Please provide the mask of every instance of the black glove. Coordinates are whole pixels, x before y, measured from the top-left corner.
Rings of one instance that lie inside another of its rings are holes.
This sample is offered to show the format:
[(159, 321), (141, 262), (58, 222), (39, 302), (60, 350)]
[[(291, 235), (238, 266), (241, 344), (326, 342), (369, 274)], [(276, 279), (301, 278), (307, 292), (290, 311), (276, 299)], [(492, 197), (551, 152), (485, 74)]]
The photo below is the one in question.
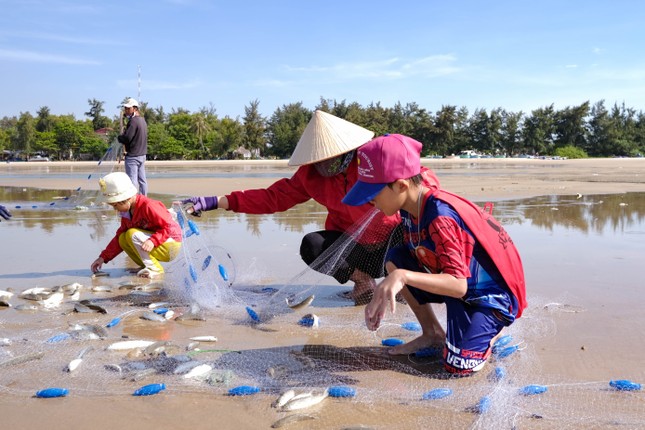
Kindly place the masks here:
[[(5, 206), (1, 205), (0, 206), (0, 217), (6, 219), (4, 220), (9, 220), (12, 216), (10, 212), (7, 210)], [(1, 222), (1, 218), (0, 220)]]
[[(201, 211), (206, 211), (213, 210), (218, 208), (218, 199), (216, 195), (211, 197), (194, 197), (187, 199), (183, 200), (182, 203), (184, 210), (186, 210), (191, 214), (195, 216), (201, 216)], [(192, 209), (192, 211), (188, 211), (188, 209)]]

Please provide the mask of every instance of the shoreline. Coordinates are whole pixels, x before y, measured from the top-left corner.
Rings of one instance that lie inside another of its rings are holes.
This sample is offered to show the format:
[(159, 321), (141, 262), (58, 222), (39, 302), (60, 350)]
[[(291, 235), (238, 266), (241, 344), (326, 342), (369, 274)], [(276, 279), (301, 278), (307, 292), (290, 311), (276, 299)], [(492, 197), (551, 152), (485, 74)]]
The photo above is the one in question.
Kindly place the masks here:
[[(509, 158), (503, 159), (433, 159), (423, 158), (421, 164), (436, 171), (443, 188), (471, 199), (495, 199), (524, 198), (548, 195), (611, 194), (631, 192), (645, 192), (645, 158), (624, 158), (553, 160)], [(222, 195), (237, 190), (265, 188), (281, 178), (289, 177), (298, 169), (288, 165), (288, 160), (215, 160), (193, 161), (150, 161), (145, 162), (150, 193), (178, 196), (209, 195)], [(81, 182), (84, 189), (98, 189), (98, 185), (90, 178), (116, 170), (123, 170), (123, 164), (112, 161), (102, 163), (81, 161), (77, 162), (53, 161), (49, 162), (19, 162), (0, 164), (0, 186), (23, 187), (66, 190), (77, 189)], [(262, 170), (262, 176), (244, 176), (248, 168)]]

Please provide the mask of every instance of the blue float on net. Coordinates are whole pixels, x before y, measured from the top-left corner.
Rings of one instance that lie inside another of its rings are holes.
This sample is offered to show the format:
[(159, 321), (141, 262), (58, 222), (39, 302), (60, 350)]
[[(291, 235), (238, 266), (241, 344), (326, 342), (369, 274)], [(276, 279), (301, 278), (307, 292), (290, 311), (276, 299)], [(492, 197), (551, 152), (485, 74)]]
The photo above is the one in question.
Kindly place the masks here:
[(386, 338), (388, 339), (383, 339), (381, 343), (382, 343), (383, 346), (395, 346), (403, 344), (405, 342), (401, 339), (395, 338)]
[(46, 343), (57, 343), (71, 338), (71, 334), (64, 332), (53, 336), (46, 340)]
[(190, 264), (189, 269), (190, 275), (194, 282), (197, 282), (197, 274), (193, 266), (191, 265)]
[(501, 359), (505, 358), (509, 356), (518, 350), (519, 350), (519, 345), (514, 345), (498, 350), (496, 354), (497, 358)]
[(218, 266), (219, 272), (221, 276), (224, 281), (228, 281), (229, 279), (228, 274), (225, 268), (220, 263)]
[(153, 395), (157, 394), (166, 388), (165, 384), (161, 383), (154, 383), (156, 384), (151, 384), (143, 386), (140, 388), (134, 391), (133, 396), (146, 396)]
[(437, 388), (424, 393), (422, 397), (424, 401), (425, 400), (435, 400), (444, 398), (449, 396), (454, 392), (449, 388)]
[(490, 379), (494, 380), (495, 381), (499, 381), (503, 380), (506, 376), (506, 371), (503, 367), (497, 366), (499, 367), (495, 367), (494, 372), (490, 374)]
[(165, 315), (169, 310), (169, 309), (164, 307), (160, 307), (162, 308), (157, 308), (152, 311), (156, 314), (163, 315)]
[(121, 319), (121, 317), (117, 317), (113, 319), (107, 324), (106, 323), (106, 327), (109, 328), (116, 326), (120, 323)]
[(184, 218), (182, 214), (178, 212), (177, 215), (177, 221), (180, 226), (180, 227), (183, 231), (184, 227)]
[(493, 354), (497, 353), (500, 349), (509, 344), (512, 340), (512, 336), (508, 335), (506, 335), (501, 337), (497, 340), (493, 346), (492, 351)]
[(191, 232), (191, 234), (199, 235), (200, 234), (199, 230), (197, 226), (192, 220), (188, 220), (187, 222)]
[(526, 396), (531, 395), (541, 394), (547, 391), (547, 387), (542, 385), (538, 385), (532, 384), (533, 385), (528, 385), (521, 388), (519, 393)]
[(69, 392), (69, 390), (64, 388), (60, 388), (52, 387), (53, 388), (48, 388), (41, 390), (36, 393), (36, 397), (39, 398), (53, 398), (62, 397), (66, 396)]
[(208, 255), (204, 260), (202, 267), (202, 271), (203, 271), (209, 266), (212, 259), (212, 256), (210, 255)]
[(328, 393), (329, 397), (344, 398), (356, 397), (356, 391), (353, 387), (345, 386), (333, 386), (328, 389)]
[(476, 412), (481, 414), (485, 413), (490, 409), (491, 405), (491, 401), (490, 397), (486, 396), (485, 396), (480, 399), (480, 400), (476, 407)]
[(247, 312), (251, 319), (256, 322), (260, 322), (260, 318), (258, 314), (251, 308), (247, 306), (246, 309)]
[(406, 322), (402, 324), (401, 325), (402, 328), (406, 330), (413, 331), (421, 331), (421, 325), (417, 322), (411, 321), (413, 322)]
[(252, 386), (244, 385), (243, 386), (239, 386), (229, 389), (228, 394), (231, 396), (240, 396), (251, 395), (256, 394), (260, 392), (260, 388), (256, 386)]
[(620, 391), (636, 391), (641, 390), (642, 387), (641, 384), (633, 382), (629, 380), (611, 380), (609, 383), (610, 387)]

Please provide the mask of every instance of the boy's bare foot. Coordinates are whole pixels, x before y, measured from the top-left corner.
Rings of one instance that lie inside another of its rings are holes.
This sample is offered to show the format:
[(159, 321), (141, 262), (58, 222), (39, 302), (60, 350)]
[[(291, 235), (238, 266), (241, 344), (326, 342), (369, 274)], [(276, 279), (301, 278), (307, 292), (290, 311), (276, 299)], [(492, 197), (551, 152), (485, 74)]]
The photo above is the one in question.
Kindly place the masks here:
[(393, 355), (408, 355), (416, 352), (422, 349), (427, 348), (438, 345), (443, 345), (446, 337), (440, 337), (437, 335), (426, 335), (424, 334), (407, 343), (395, 346), (388, 349), (388, 354)]

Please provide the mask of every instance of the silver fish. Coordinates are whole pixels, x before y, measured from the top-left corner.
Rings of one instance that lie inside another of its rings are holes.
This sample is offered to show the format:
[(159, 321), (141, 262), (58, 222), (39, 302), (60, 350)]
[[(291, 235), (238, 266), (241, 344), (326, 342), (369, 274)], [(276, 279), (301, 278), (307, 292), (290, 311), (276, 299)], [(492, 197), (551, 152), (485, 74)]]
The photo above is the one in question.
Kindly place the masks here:
[(278, 365), (270, 367), (267, 370), (267, 375), (272, 378), (275, 379), (279, 379), (285, 376), (289, 373), (289, 369), (287, 366), (281, 365)]
[(152, 312), (145, 312), (139, 317), (142, 319), (158, 322), (165, 322), (167, 321), (165, 317), (156, 313)]
[(93, 346), (88, 346), (79, 352), (79, 353), (75, 359), (71, 360), (67, 367), (66, 366), (66, 371), (71, 373), (72, 372), (82, 363), (83, 358), (87, 352), (93, 350)]
[(145, 348), (153, 344), (153, 341), (141, 340), (128, 340), (116, 342), (112, 344), (107, 347), (108, 350), (113, 350), (120, 351), (133, 349), (140, 348)]
[(61, 288), (66, 295), (72, 295), (78, 292), (82, 289), (82, 285), (79, 283), (75, 282), (73, 283), (66, 284), (62, 286), (61, 287)]
[(200, 342), (217, 342), (217, 337), (208, 335), (203, 335), (205, 336), (195, 336), (190, 338), (190, 340)]
[(286, 299), (286, 302), (289, 307), (294, 310), (299, 310), (304, 308), (310, 305), (313, 301), (315, 297), (313, 294), (302, 301), (298, 303), (291, 303), (289, 299)]
[(135, 382), (142, 380), (152, 375), (157, 374), (157, 370), (153, 367), (152, 367), (140, 371), (135, 373), (136, 374), (132, 375), (131, 380)]
[(95, 279), (99, 277), (106, 277), (111, 275), (107, 272), (99, 271), (96, 272), (94, 272), (91, 276), (92, 279)]
[(201, 364), (199, 365), (194, 367), (189, 371), (183, 375), (183, 378), (189, 379), (192, 378), (198, 378), (203, 376), (207, 374), (213, 369), (211, 365), (207, 364)]
[(14, 294), (13, 292), (5, 290), (0, 290), (0, 298), (5, 299), (10, 299)]
[(79, 323), (75, 324), (71, 324), (70, 326), (73, 331), (72, 334), (73, 336), (75, 332), (85, 332), (90, 333), (101, 339), (107, 338), (109, 334), (106, 328), (100, 325), (92, 324), (82, 324)]
[(116, 372), (120, 374), (122, 373), (122, 369), (119, 365), (115, 364), (105, 364), (104, 367), (107, 370), (112, 372)]
[(271, 407), (276, 408), (280, 408), (293, 398), (296, 394), (294, 390), (290, 389), (281, 394), (271, 405)]
[(328, 390), (326, 389), (321, 393), (316, 394), (312, 393), (308, 395), (302, 397), (296, 396), (287, 402), (282, 408), (283, 411), (291, 411), (295, 410), (308, 408), (318, 404), (328, 397)]
[(154, 303), (150, 303), (148, 306), (149, 309), (155, 309), (161, 307), (166, 307), (170, 305), (170, 303), (168, 302), (152, 302)]
[(45, 354), (42, 352), (38, 352), (36, 353), (32, 353), (23, 355), (6, 360), (0, 363), (0, 368), (25, 363), (31, 361), (38, 360), (44, 357)]
[(64, 297), (64, 293), (62, 288), (58, 287), (58, 289), (52, 293), (49, 297), (39, 300), (39, 304), (40, 304), (47, 308), (53, 307), (57, 307), (63, 301)]
[(196, 367), (204, 363), (202, 363), (198, 361), (194, 361), (190, 360), (192, 361), (185, 362), (179, 365), (173, 370), (173, 374), (179, 375), (188, 373), (191, 370)]
[(147, 347), (142, 351), (146, 355), (158, 355), (163, 352), (166, 346), (170, 345), (170, 341), (157, 341)]
[(86, 306), (90, 309), (99, 313), (106, 314), (107, 314), (107, 310), (100, 306), (92, 303), (88, 300), (81, 300), (79, 303)]
[(15, 306), (14, 309), (20, 311), (34, 311), (38, 310), (38, 307), (34, 305), (28, 304), (19, 304)]
[(91, 313), (94, 311), (88, 307), (80, 303), (75, 303), (74, 307), (74, 311), (78, 313)]
[(91, 288), (92, 293), (93, 292), (102, 293), (107, 293), (112, 292), (112, 288), (108, 286), (95, 286)]

